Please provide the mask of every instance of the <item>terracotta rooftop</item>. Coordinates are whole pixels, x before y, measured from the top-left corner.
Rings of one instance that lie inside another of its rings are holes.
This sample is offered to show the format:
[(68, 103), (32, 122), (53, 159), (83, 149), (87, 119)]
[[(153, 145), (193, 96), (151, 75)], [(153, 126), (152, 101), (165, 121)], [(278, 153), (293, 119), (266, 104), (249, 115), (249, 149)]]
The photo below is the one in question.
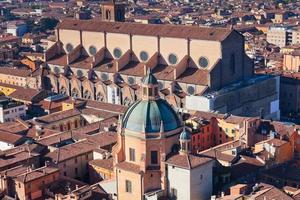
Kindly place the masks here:
[(76, 109), (72, 109), (68, 110), (59, 112), (55, 112), (55, 113), (43, 116), (38, 118), (38, 122), (39, 120), (40, 122), (49, 124), (55, 122), (65, 119), (80, 115), (82, 113)]
[(0, 74), (10, 75), (15, 76), (22, 77), (26, 77), (30, 76), (31, 72), (32, 71), (26, 68), (22, 68), (10, 67), (0, 67)]
[(24, 139), (26, 138), (22, 135), (17, 134), (8, 132), (6, 131), (0, 130), (0, 141), (3, 142), (10, 144), (15, 144), (19, 142), (23, 139)]
[(101, 129), (100, 128), (100, 123), (98, 122), (93, 122), (95, 123), (91, 123), (79, 128), (72, 130), (72, 133), (75, 135), (81, 135), (85, 134), (90, 135), (97, 133), (99, 133)]
[(172, 156), (168, 159), (167, 159), (166, 163), (182, 168), (188, 169), (192, 169), (204, 164), (208, 163), (209, 162), (213, 160), (210, 158), (209, 158), (194, 154), (187, 154), (185, 155), (177, 154)]
[(26, 172), (27, 172), (28, 168), (27, 166), (19, 165), (19, 166), (11, 168), (1, 172), (0, 175), (1, 173), (1, 176), (7, 175), (5, 176), (9, 177), (13, 177), (11, 178), (17, 177), (17, 176)]
[(102, 133), (96, 134), (91, 136), (87, 136), (87, 138), (83, 140), (81, 140), (75, 143), (64, 146), (55, 150), (55, 151), (48, 153), (46, 157), (50, 158), (52, 161), (57, 162), (61, 162), (78, 156), (86, 153), (91, 152), (97, 149), (108, 146), (112, 146), (116, 143), (117, 137), (116, 138), (116, 133), (104, 132)]
[(279, 147), (287, 143), (287, 141), (282, 140), (275, 138), (272, 139), (267, 141), (268, 144), (276, 147)]
[(208, 76), (209, 72), (206, 70), (199, 69), (195, 68), (187, 68), (180, 76), (180, 77), (176, 79), (178, 81), (191, 84), (204, 85), (208, 85)]
[(116, 168), (123, 170), (132, 172), (138, 174), (141, 172), (140, 166), (136, 164), (124, 161), (125, 162), (123, 162), (116, 164)]
[(25, 174), (19, 175), (16, 179), (17, 181), (25, 183), (30, 182), (37, 179), (47, 176), (54, 173), (58, 172), (60, 170), (57, 168), (52, 167), (48, 166), (46, 166), (27, 172), (23, 173)]
[(224, 119), (225, 122), (235, 124), (239, 124), (249, 119), (248, 117), (244, 117), (232, 115), (225, 116), (225, 114), (213, 113), (211, 112), (197, 111), (190, 117), (195, 118), (201, 118), (205, 119), (210, 120), (211, 118)]
[(229, 29), (219, 28), (214, 28), (194, 26), (170, 25), (143, 24), (135, 23), (106, 22), (98, 20), (73, 20), (65, 19), (58, 25), (58, 29), (80, 30), (87, 31), (107, 32), (116, 33), (131, 34), (135, 35), (158, 36), (165, 37), (186, 38), (203, 40), (222, 41), (233, 31)]
[(97, 110), (93, 108), (85, 108), (81, 110), (82, 114), (89, 115), (94, 115), (98, 117), (103, 119), (106, 118), (112, 117), (114, 116), (118, 116), (118, 114), (116, 113), (112, 113), (108, 111), (101, 110)]
[(93, 109), (105, 111), (118, 114), (124, 114), (127, 109), (127, 107), (122, 105), (112, 104), (110, 103), (100, 102), (92, 100), (87, 100), (86, 104), (86, 108), (91, 108)]
[(113, 169), (113, 158), (108, 158), (110, 159), (100, 159), (92, 160), (88, 163), (91, 165), (102, 168), (107, 169), (112, 171)]
[(9, 95), (8, 96), (12, 98), (17, 100), (29, 102), (33, 101), (33, 98), (37, 95), (42, 92), (42, 90), (40, 91), (35, 89), (27, 88), (18, 87), (14, 92)]
[(0, 168), (3, 169), (10, 166), (16, 164), (14, 163), (19, 163), (33, 157), (39, 156), (39, 154), (33, 152), (29, 153), (28, 151), (21, 151), (11, 154), (6, 154), (4, 158), (0, 159)]

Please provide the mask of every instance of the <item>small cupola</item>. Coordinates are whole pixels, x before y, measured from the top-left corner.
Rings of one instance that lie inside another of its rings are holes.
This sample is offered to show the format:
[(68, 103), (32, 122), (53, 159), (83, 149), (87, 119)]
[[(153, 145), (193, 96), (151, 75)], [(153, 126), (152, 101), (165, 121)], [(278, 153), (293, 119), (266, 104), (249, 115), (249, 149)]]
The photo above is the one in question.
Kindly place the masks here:
[(185, 127), (184, 127), (179, 139), (180, 141), (180, 154), (186, 154), (191, 153), (191, 134), (189, 130)]

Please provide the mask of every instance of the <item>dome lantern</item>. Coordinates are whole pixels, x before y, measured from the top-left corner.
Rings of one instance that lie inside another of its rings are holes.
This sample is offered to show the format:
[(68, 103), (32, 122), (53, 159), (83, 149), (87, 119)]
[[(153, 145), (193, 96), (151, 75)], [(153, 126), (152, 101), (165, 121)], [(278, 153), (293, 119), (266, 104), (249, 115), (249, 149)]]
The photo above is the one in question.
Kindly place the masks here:
[(145, 100), (154, 100), (159, 98), (158, 89), (158, 82), (156, 78), (152, 73), (150, 68), (148, 68), (147, 73), (143, 80), (142, 85), (142, 99)]

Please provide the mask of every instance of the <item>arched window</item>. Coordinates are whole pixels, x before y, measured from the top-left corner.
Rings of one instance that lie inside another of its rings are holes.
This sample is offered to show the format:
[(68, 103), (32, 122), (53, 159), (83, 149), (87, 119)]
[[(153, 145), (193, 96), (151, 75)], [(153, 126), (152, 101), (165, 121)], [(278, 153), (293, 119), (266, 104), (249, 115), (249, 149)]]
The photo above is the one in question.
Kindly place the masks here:
[(64, 95), (68, 92), (66, 92), (66, 88), (62, 86), (60, 89), (60, 92), (59, 93)]
[(104, 99), (104, 97), (102, 93), (100, 92), (98, 92), (96, 96), (96, 100), (102, 102)]
[(91, 99), (91, 95), (89, 91), (87, 90), (86, 89), (83, 95), (83, 98), (87, 99)]
[(73, 88), (71, 94), (72, 97), (76, 97), (75, 98), (79, 96), (79, 93), (77, 89), (75, 88)]
[(71, 129), (71, 125), (69, 121), (67, 124), (67, 129), (70, 130)]

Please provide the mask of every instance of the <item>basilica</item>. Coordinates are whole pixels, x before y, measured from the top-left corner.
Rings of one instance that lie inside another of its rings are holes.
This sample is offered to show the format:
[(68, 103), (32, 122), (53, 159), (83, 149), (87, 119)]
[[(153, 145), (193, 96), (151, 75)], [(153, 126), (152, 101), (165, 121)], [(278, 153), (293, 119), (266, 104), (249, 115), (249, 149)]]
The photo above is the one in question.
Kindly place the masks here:
[(222, 28), (191, 26), (128, 23), (121, 17), (124, 12), (124, 6), (114, 2), (102, 4), (102, 20), (85, 20), (65, 19), (56, 27), (56, 41), (47, 48), (44, 57), (48, 74), (44, 86), (48, 90), (78, 98), (89, 99), (128, 106), (132, 104), (142, 96), (141, 80), (149, 68), (158, 80), (158, 94), (176, 108), (182, 111), (187, 110), (212, 111), (248, 116), (257, 116), (263, 114), (265, 118), (277, 119), (280, 113), (279, 106), (279, 78), (263, 75), (255, 75), (252, 60), (245, 54), (244, 45), (244, 37), (236, 31), (228, 28)]

